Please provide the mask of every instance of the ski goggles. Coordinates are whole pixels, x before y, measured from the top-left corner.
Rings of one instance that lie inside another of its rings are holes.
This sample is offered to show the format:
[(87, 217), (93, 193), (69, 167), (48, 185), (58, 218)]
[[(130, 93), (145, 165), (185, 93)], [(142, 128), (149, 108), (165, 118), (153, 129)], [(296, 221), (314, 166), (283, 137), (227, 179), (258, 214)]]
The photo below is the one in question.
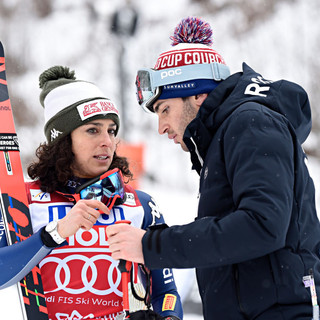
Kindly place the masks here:
[(161, 87), (171, 84), (198, 79), (211, 79), (217, 81), (225, 80), (230, 74), (230, 70), (228, 66), (215, 62), (208, 64), (195, 64), (172, 68), (159, 70), (149, 69), (140, 69), (137, 74), (136, 81), (136, 93), (138, 102), (146, 112), (153, 112), (153, 105), (161, 94)]
[(126, 195), (125, 191), (123, 178), (122, 174), (120, 170), (117, 168), (106, 172), (100, 176), (97, 177), (90, 180), (76, 189), (76, 193), (80, 195), (80, 199), (91, 199), (98, 200), (102, 202), (107, 206), (110, 211), (115, 204), (118, 205), (124, 203), (126, 199)]

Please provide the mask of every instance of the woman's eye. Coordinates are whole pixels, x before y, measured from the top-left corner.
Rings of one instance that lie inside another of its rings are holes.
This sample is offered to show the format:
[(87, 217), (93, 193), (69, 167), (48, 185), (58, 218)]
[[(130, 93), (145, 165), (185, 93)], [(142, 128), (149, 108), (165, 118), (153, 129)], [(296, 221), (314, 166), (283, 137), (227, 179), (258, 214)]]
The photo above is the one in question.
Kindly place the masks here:
[(109, 134), (111, 135), (115, 135), (116, 131), (115, 129), (109, 129)]
[(86, 131), (89, 133), (96, 133), (97, 131), (97, 129), (95, 128), (90, 128)]

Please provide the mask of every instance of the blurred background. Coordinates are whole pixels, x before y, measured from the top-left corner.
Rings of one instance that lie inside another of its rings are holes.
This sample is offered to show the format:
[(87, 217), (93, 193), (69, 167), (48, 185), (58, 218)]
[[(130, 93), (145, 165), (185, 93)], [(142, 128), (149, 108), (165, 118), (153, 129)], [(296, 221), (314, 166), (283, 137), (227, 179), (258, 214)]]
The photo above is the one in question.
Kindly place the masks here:
[[(165, 136), (157, 135), (157, 117), (146, 113), (138, 106), (135, 95), (135, 78), (137, 69), (144, 67), (153, 67), (159, 54), (171, 47), (169, 37), (180, 20), (188, 16), (198, 16), (209, 22), (213, 30), (213, 48), (222, 55), (233, 73), (241, 70), (242, 61), (247, 63), (267, 79), (276, 80), (283, 78), (296, 82), (305, 88), (309, 95), (313, 113), (313, 130), (304, 147), (309, 156), (310, 170), (318, 192), (320, 177), (319, 161), (320, 117), (319, 100), (320, 61), (318, 54), (320, 47), (320, 0), (163, 0), (159, 1), (153, 0), (79, 0), (75, 1), (55, 0), (0, 0), (0, 39), (5, 49), (8, 86), (15, 119), (24, 170), (33, 158), (35, 149), (45, 138), (43, 132), (43, 111), (39, 101), (38, 76), (46, 69), (54, 65), (68, 66), (75, 71), (78, 79), (94, 82), (118, 105), (122, 118), (120, 133), (120, 150), (130, 158), (137, 177), (136, 186), (152, 195), (158, 203), (169, 225), (187, 223), (193, 220), (196, 215), (197, 203), (198, 177), (191, 169), (188, 153), (184, 153)], [(186, 319), (201, 319), (201, 307), (193, 270), (175, 270), (176, 279), (184, 303)]]

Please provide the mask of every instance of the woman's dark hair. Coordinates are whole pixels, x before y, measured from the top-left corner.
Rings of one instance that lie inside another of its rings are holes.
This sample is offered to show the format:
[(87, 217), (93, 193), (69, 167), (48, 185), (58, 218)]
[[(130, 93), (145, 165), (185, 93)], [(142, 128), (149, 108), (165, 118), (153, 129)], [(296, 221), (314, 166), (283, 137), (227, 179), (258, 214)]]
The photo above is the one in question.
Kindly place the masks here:
[[(71, 135), (69, 134), (55, 143), (48, 145), (47, 143), (43, 143), (37, 148), (36, 153), (38, 160), (30, 164), (27, 170), (29, 177), (34, 180), (37, 179), (40, 181), (40, 187), (43, 192), (53, 192), (66, 185), (68, 181), (74, 177), (71, 168), (74, 159), (74, 155), (72, 151), (72, 144)], [(112, 163), (111, 163), (109, 170), (119, 168), (128, 183), (133, 177), (133, 176), (129, 168), (129, 164), (127, 158), (118, 156), (115, 151)]]

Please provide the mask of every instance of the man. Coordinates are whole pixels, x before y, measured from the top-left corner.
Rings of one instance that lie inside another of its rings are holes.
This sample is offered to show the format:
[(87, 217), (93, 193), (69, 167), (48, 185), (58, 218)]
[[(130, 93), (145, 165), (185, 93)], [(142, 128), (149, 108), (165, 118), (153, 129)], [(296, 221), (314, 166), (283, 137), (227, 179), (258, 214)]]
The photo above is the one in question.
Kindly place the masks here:
[(239, 320), (245, 319), (268, 320), (318, 319), (318, 309), (315, 293), (311, 304), (311, 290), (304, 287), (303, 277), (307, 276), (316, 283), (318, 294), (320, 281), (319, 269), (320, 227), (315, 207), (315, 189), (305, 164), (306, 157), (301, 146), (311, 131), (311, 115), (307, 95), (301, 87), (288, 81), (269, 81), (243, 63), (243, 72), (231, 75), (222, 57), (210, 47), (211, 30), (207, 23), (197, 18), (187, 18), (178, 25), (172, 38), (174, 48), (160, 55), (154, 69), (143, 69), (138, 72), (137, 83), (139, 103), (146, 109), (157, 114), (159, 121), (159, 134), (166, 134), (185, 151), (190, 152), (193, 167), (200, 175), (200, 194), (197, 220), (187, 225), (170, 227), (160, 226), (145, 231), (122, 225), (108, 227), (107, 232), (112, 256), (116, 259), (125, 259), (143, 263), (150, 269), (167, 267), (180, 268), (196, 267), (198, 285), (203, 304), (204, 319)]

